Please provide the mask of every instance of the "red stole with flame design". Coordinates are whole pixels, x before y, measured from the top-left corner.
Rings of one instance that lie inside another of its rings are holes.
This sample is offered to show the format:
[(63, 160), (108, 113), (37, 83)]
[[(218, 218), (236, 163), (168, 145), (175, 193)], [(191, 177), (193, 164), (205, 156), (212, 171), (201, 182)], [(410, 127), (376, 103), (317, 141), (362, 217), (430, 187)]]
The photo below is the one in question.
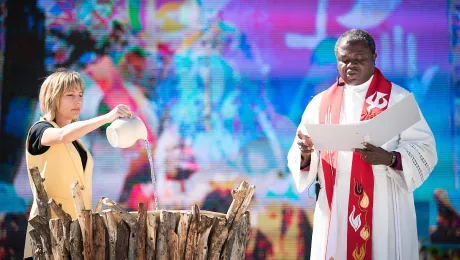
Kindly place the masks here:
[[(372, 260), (372, 217), (374, 186), (374, 178), (372, 166), (364, 161), (359, 153), (353, 152), (350, 186), (350, 190), (348, 203), (347, 240), (347, 259), (364, 260)], [(387, 108), (392, 87), (391, 82), (385, 79), (381, 72), (375, 67), (374, 75), (367, 92), (363, 106), (360, 120), (363, 121), (371, 119), (383, 111)], [(320, 124), (339, 124), (344, 88), (334, 84), (324, 94), (321, 101), (319, 118)], [(333, 198), (336, 174), (337, 158), (337, 152), (329, 151), (321, 151), (322, 166), (324, 175), (326, 193), (329, 209), (332, 210), (332, 202)], [(337, 232), (335, 229), (328, 232)], [(340, 78), (338, 82), (344, 82)]]

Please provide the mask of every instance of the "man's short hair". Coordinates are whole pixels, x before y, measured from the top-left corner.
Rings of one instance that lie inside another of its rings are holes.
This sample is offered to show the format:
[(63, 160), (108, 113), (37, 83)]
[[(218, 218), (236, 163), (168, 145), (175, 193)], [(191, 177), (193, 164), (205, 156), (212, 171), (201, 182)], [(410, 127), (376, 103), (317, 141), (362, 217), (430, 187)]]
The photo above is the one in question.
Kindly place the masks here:
[(373, 38), (370, 34), (363, 30), (359, 29), (353, 29), (344, 33), (340, 36), (336, 42), (334, 50), (336, 55), (338, 50), (339, 45), (342, 40), (345, 40), (353, 42), (358, 41), (364, 42), (366, 45), (370, 50), (372, 54), (374, 54), (376, 49), (375, 44), (375, 42)]

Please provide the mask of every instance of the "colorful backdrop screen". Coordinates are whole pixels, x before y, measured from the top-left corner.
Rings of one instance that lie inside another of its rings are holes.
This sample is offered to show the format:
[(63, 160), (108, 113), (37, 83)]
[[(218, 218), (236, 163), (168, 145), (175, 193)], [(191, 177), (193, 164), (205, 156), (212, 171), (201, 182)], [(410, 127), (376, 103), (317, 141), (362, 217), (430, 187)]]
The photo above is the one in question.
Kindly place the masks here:
[[(46, 16), (45, 66), (48, 72), (60, 66), (80, 71), (86, 85), (81, 119), (88, 119), (107, 112), (120, 103), (129, 105), (147, 126), (153, 155), (160, 205), (163, 209), (189, 209), (194, 203), (206, 210), (226, 212), (231, 201), (230, 191), (244, 179), (257, 187), (250, 209), (253, 229), (247, 250), (247, 256), (257, 260), (269, 256), (279, 259), (309, 258), (314, 201), (314, 189), (298, 194), (288, 169), (286, 157), (304, 109), (313, 96), (329, 87), (337, 78), (334, 44), (341, 33), (353, 28), (364, 28), (374, 37), (377, 47), (377, 65), (387, 78), (413, 92), (436, 138), (439, 162), (429, 179), (415, 193), (419, 234), (422, 243), (454, 243), (459, 240), (456, 234), (450, 234), (442, 224), (457, 219), (460, 200), (456, 154), (456, 92), (453, 86), (451, 59), (455, 52), (457, 25), (451, 19), (453, 5), (443, 1), (388, 0), (384, 1), (318, 0), (311, 1), (207, 0), (167, 1), (163, 0), (65, 1), (39, 0), (38, 5)], [(113, 148), (108, 144), (104, 127), (82, 138), (95, 159), (93, 201), (102, 196), (109, 197), (136, 211), (138, 202), (146, 203), (149, 209), (154, 209), (154, 197), (145, 145), (140, 141), (128, 149)], [(24, 159), (15, 179), (14, 187), (17, 195), (29, 206), (32, 198)], [(38, 103), (30, 120), (29, 125), (39, 118)]]

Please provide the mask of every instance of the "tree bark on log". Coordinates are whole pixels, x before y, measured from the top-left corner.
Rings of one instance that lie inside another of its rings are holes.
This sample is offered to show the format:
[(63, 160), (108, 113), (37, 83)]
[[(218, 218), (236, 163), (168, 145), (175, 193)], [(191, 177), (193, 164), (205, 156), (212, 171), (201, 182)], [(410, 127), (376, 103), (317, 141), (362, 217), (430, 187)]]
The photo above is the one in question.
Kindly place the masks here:
[(63, 226), (63, 227), (64, 245), (68, 252), (70, 252), (70, 236), (71, 220), (63, 220), (62, 224)]
[[(86, 210), (84, 203), (83, 197), (81, 192), (81, 188), (78, 181), (75, 181), (72, 185), (71, 187), (73, 200), (74, 200), (75, 212), (76, 210), (77, 215), (84, 210)], [(80, 223), (80, 226), (82, 226), (82, 223)]]
[(49, 223), (51, 239), (52, 249), (53, 255), (55, 260), (68, 260), (69, 258), (69, 252), (65, 246), (64, 230), (63, 225), (63, 220), (59, 219), (51, 219)]
[(185, 252), (187, 239), (188, 233), (189, 228), (192, 217), (192, 213), (180, 213), (180, 220), (178, 226), (179, 247), (179, 258), (180, 260), (184, 260), (185, 258)]
[(147, 229), (146, 250), (146, 259), (149, 260), (154, 260), (156, 255), (156, 250), (157, 230), (158, 226), (157, 220), (155, 214), (151, 213), (147, 213)]
[(123, 220), (122, 219), (118, 221), (117, 225), (117, 229), (116, 250), (116, 259), (119, 260), (127, 260), (128, 258), (129, 235), (130, 233), (128, 224)]
[(159, 231), (157, 235), (157, 250), (156, 259), (159, 260), (165, 260), (169, 259), (170, 255), (170, 251), (167, 240), (168, 240), (168, 234), (169, 230), (172, 230), (175, 234), (176, 223), (176, 219), (179, 213), (175, 213), (166, 211), (162, 211), (160, 214), (160, 220)]
[[(230, 230), (226, 241), (222, 249), (221, 256), (221, 260), (230, 260), (233, 258), (231, 258), (233, 247), (235, 243), (236, 235), (236, 233), (234, 229)], [(233, 224), (233, 228), (239, 229), (239, 221), (235, 221)]]
[(131, 259), (136, 259), (138, 254), (137, 248), (138, 234), (138, 229), (139, 227), (136, 222), (135, 224), (131, 226), (131, 225), (129, 226), (130, 230), (129, 241), (129, 249), (128, 258)]
[(245, 258), (246, 249), (249, 238), (250, 226), (250, 215), (249, 211), (246, 211), (239, 220), (240, 221), (240, 225), (239, 230), (237, 234), (236, 259), (242, 259), (244, 260)]
[(218, 260), (220, 256), (223, 246), (227, 238), (228, 234), (228, 229), (226, 224), (227, 222), (225, 218), (223, 218), (217, 217), (214, 223), (214, 226), (210, 235), (210, 243), (208, 253), (208, 259), (211, 260)]
[(81, 230), (82, 237), (83, 241), (83, 250), (84, 260), (91, 259), (92, 255), (93, 246), (92, 211), (90, 210), (86, 210), (84, 203), (83, 197), (81, 192), (81, 188), (77, 180), (71, 186), (72, 191), (72, 195), (74, 202), (76, 212)]
[(84, 259), (83, 252), (83, 240), (80, 225), (78, 220), (75, 220), (71, 222), (70, 227), (70, 237), (69, 242), (70, 246), (70, 250), (71, 259), (74, 260), (82, 260)]
[(245, 251), (250, 225), (250, 219), (249, 212), (245, 212), (239, 221), (235, 221), (233, 226), (229, 233), (228, 238), (224, 246), (221, 257), (222, 260), (243, 259), (245, 258)]
[(106, 197), (101, 197), (96, 205), (94, 212), (95, 213), (100, 213), (102, 212), (103, 200)]
[(98, 214), (99, 213), (95, 213), (92, 215), (93, 221), (92, 219), (93, 226), (92, 224), (93, 230), (93, 259), (101, 260), (105, 260), (106, 254), (106, 246), (107, 248), (106, 242), (107, 230), (104, 223), (103, 217)]
[(31, 239), (31, 245), (33, 258), (36, 260), (46, 260), (46, 258), (42, 242), (42, 240), (38, 231), (34, 229), (30, 231), (29, 230), (29, 234)]
[(195, 259), (198, 260), (205, 260), (207, 259), (208, 247), (208, 240), (211, 229), (213, 225), (214, 219), (214, 217), (207, 216), (205, 215), (201, 215), (200, 224), (198, 229), (197, 248), (197, 255)]
[(55, 213), (58, 218), (62, 220), (64, 242), (64, 244), (67, 251), (70, 252), (70, 228), (71, 222), (72, 220), (70, 215), (63, 210), (61, 206), (57, 204), (55, 200), (51, 197), (48, 202), (48, 203), (50, 207)]
[(137, 234), (138, 228), (137, 219), (133, 216), (127, 211), (119, 205), (109, 198), (105, 198), (102, 200), (104, 205), (105, 205), (111, 209), (117, 214), (119, 214), (120, 218), (123, 220), (128, 224), (130, 233), (128, 242), (129, 246), (128, 247), (128, 258), (131, 259), (135, 259), (137, 256)]
[(135, 226), (137, 222), (136, 218), (133, 216), (127, 211), (119, 205), (109, 198), (104, 198), (103, 200), (103, 204), (110, 208), (114, 213), (119, 215), (121, 219), (123, 219), (130, 228), (133, 226)]
[(33, 181), (37, 195), (35, 199), (36, 202), (38, 207), (38, 215), (45, 218), (47, 224), (50, 219), (51, 215), (50, 209), (48, 205), (48, 196), (43, 184), (44, 180), (46, 179), (42, 178), (39, 170), (38, 167), (34, 167), (30, 169), (29, 170), (29, 171)]
[(63, 210), (61, 206), (57, 204), (57, 202), (52, 198), (50, 198), (48, 202), (48, 204), (50, 207), (55, 213), (58, 218), (64, 221), (71, 221), (71, 216)]
[(87, 260), (92, 259), (93, 247), (93, 242), (92, 215), (92, 211), (90, 210), (84, 210), (79, 214), (78, 218), (79, 220), (82, 233), (83, 245), (83, 251), (84, 259)]
[(185, 259), (195, 259), (197, 252), (198, 233), (199, 231), (201, 217), (200, 219), (200, 211), (198, 206), (194, 205), (193, 207), (192, 205), (192, 217), (187, 237), (185, 253)]
[(28, 221), (36, 231), (40, 234), (42, 241), (44, 251), (46, 259), (51, 259), (55, 258), (53, 256), (51, 244), (51, 236), (48, 222), (45, 218), (38, 215)]
[(171, 260), (179, 260), (179, 239), (178, 235), (174, 232), (174, 230), (169, 229), (168, 231), (167, 238), (168, 236), (167, 245), (168, 243), (169, 258)]
[(250, 203), (252, 198), (255, 191), (255, 187), (254, 185), (249, 187), (247, 194), (242, 203), (240, 207), (237, 212), (236, 217), (235, 215), (235, 220), (239, 221), (242, 215), (245, 214), (248, 207)]
[(245, 181), (243, 181), (235, 193), (233, 193), (233, 200), (227, 212), (226, 219), (227, 217), (227, 227), (231, 229), (231, 227), (240, 207), (247, 196), (249, 189), (249, 184)]
[[(233, 201), (226, 214), (202, 211), (195, 204), (190, 211), (161, 211), (159, 221), (153, 212), (147, 212), (145, 204), (139, 203), (138, 215), (132, 215), (112, 200), (108, 198), (101, 198), (97, 204), (95, 213), (85, 209), (79, 183), (75, 182), (71, 188), (78, 220), (72, 221), (70, 216), (51, 198), (46, 204), (48, 210), (52, 209), (59, 218), (48, 221), (43, 217), (38, 215), (29, 221), (34, 230), (30, 233), (39, 238), (31, 241), (36, 257), (40, 259), (69, 259), (69, 253), (72, 259), (141, 259), (203, 260), (210, 259), (244, 259), (245, 251), (249, 237), (250, 222), (248, 208), (255, 190), (255, 186), (249, 186), (247, 182), (242, 182), (238, 189), (232, 191)], [(37, 171), (35, 174), (39, 187), (43, 180), (37, 177)], [(110, 208), (102, 211), (103, 204)], [(46, 209), (40, 212), (46, 215)]]
[(108, 237), (109, 245), (108, 244), (109, 249), (108, 258), (111, 260), (115, 260), (116, 258), (116, 252), (117, 232), (117, 223), (111, 210), (105, 210), (101, 212), (102, 218), (103, 216), (104, 223), (108, 233)]
[(141, 260), (145, 260), (146, 244), (146, 240), (147, 232), (146, 234), (147, 216), (147, 209), (144, 203), (139, 203), (138, 206), (138, 214), (137, 223), (138, 227), (137, 234), (137, 258), (135, 259)]

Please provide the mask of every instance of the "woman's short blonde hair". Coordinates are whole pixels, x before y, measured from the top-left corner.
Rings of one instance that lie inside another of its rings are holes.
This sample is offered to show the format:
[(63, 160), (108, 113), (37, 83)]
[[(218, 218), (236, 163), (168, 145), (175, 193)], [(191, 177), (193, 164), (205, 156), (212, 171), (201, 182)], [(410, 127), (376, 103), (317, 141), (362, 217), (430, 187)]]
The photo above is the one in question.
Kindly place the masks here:
[(46, 78), (41, 87), (39, 96), (40, 108), (43, 115), (50, 115), (45, 119), (50, 120), (54, 120), (56, 115), (57, 108), (59, 104), (59, 100), (63, 94), (67, 91), (77, 88), (81, 89), (82, 93), (84, 90), (84, 83), (79, 73), (71, 70), (63, 69), (58, 69)]

